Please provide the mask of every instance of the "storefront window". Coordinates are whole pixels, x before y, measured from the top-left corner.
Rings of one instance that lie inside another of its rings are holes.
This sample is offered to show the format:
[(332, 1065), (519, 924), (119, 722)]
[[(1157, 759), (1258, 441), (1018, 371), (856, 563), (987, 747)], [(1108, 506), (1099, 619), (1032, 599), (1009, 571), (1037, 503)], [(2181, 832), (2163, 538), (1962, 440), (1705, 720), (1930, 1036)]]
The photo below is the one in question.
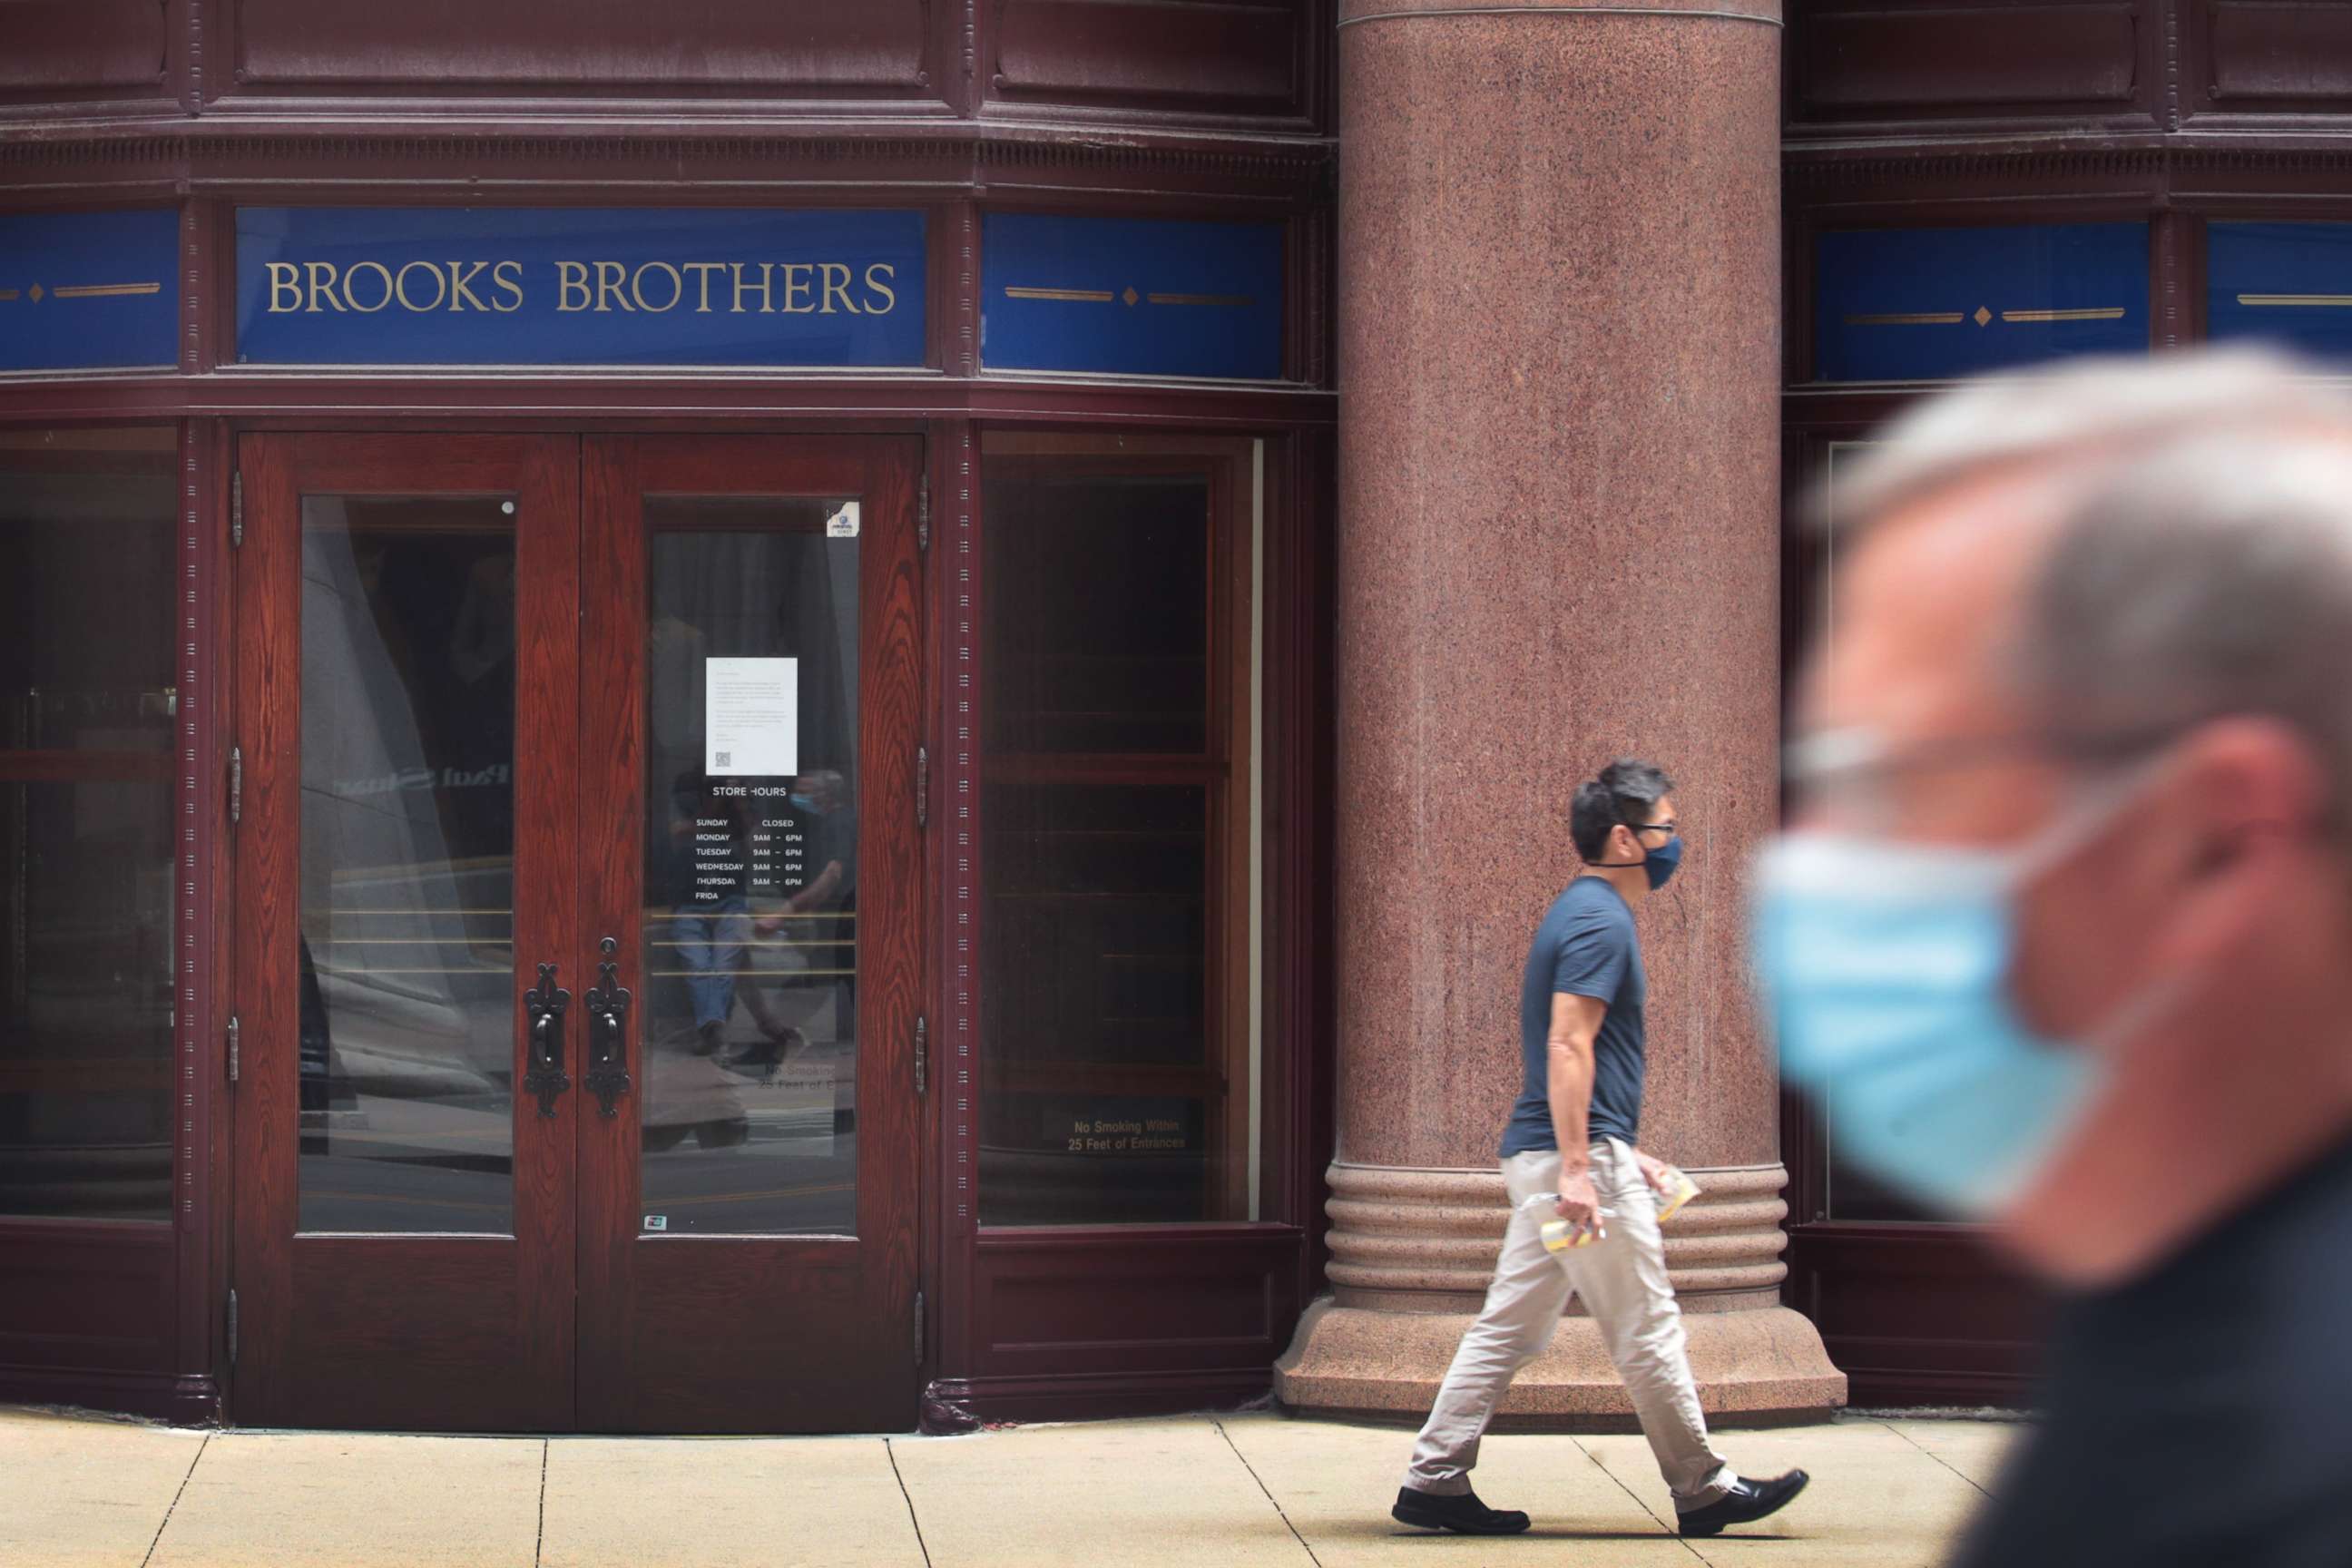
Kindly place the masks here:
[[(1834, 1133), (1827, 1130), (1828, 1111), (1840, 1091), (1832, 1084), (1822, 1105), (1822, 1218), (1842, 1221), (1929, 1221), (1938, 1217), (1875, 1179), (1848, 1156)], [(1814, 541), (1813, 591), (1818, 595), (1817, 611), (1810, 618), (1799, 653), (1805, 658), (1826, 658), (1831, 636), (1829, 592), (1843, 542), (1838, 509), (1838, 478), (1877, 444), (1874, 440), (1847, 439), (1830, 442), (1824, 454), (1823, 480), (1827, 516)]]
[(168, 1215), (171, 1177), (173, 719), (177, 709), (169, 602), (176, 559), (172, 430), (0, 432), (0, 687), (6, 702), (0, 718), (0, 1215), (162, 1219)]
[(1255, 1219), (1259, 1181), (1259, 710), (1260, 504), (1254, 444), (1003, 435), (986, 447), (984, 622), (982, 1219), (993, 1226)]

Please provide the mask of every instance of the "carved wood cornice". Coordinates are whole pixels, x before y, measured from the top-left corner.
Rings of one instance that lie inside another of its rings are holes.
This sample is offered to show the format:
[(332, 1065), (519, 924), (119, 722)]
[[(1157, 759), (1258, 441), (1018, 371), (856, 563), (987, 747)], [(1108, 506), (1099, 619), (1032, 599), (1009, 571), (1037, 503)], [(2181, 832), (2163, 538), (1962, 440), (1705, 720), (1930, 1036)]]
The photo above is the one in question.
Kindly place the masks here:
[(644, 166), (671, 183), (692, 184), (699, 168), (742, 184), (747, 167), (782, 185), (854, 164), (886, 175), (950, 186), (985, 183), (991, 174), (1063, 171), (1290, 187), (1309, 195), (1328, 181), (1338, 154), (1334, 138), (1078, 122), (934, 121), (647, 124), (491, 122), (412, 125), (234, 121), (215, 117), (177, 121), (0, 121), (0, 185), (16, 171), (142, 172), (201, 188), (264, 171), (331, 180), (342, 174), (372, 181), (413, 177), (421, 183), (492, 176), (504, 180), (578, 178), (581, 172)]
[(1949, 142), (1784, 143), (1783, 175), (1792, 189), (1824, 189), (1895, 181), (1929, 183), (2006, 183), (2026, 186), (2103, 179), (2133, 179), (2208, 174), (2301, 175), (2352, 172), (2352, 129), (2342, 132), (2272, 134), (2254, 146), (2250, 136), (2185, 133), (2157, 134), (2086, 148), (2079, 138), (2054, 138), (2041, 143), (2009, 139), (1996, 144), (1956, 144)]

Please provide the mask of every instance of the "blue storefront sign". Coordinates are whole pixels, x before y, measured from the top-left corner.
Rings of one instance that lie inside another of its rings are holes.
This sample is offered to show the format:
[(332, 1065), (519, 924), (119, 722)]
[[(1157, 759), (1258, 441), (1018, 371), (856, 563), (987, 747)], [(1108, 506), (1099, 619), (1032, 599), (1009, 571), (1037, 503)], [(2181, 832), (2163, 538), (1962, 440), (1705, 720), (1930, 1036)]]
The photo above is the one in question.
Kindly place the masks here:
[(1830, 382), (1946, 379), (2084, 353), (2146, 353), (2148, 345), (2149, 236), (2145, 223), (1836, 231), (1821, 235), (1816, 249), (1815, 378)]
[(247, 208), (237, 211), (237, 359), (241, 363), (308, 365), (913, 367), (925, 363), (925, 216), (919, 211), (597, 208)]
[(171, 208), (96, 212), (0, 214), (0, 371), (172, 367), (177, 355), (178, 299), (176, 256), (178, 214)]
[(982, 362), (992, 369), (1276, 379), (1282, 375), (1283, 230), (1279, 224), (1165, 221), (997, 213), (984, 216), (982, 233)]
[(2264, 339), (2331, 358), (2352, 357), (2352, 222), (2242, 222), (2213, 221), (2208, 224), (2207, 335), (2213, 339)]

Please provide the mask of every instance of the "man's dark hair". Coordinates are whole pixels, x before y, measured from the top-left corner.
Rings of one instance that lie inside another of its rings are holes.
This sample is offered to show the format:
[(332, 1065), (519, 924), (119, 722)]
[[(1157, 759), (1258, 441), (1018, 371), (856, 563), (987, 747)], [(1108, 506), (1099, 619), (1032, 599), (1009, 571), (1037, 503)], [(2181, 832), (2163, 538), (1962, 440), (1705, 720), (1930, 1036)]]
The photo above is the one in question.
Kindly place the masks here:
[(1636, 826), (1648, 824), (1661, 801), (1675, 789), (1674, 782), (1654, 764), (1627, 757), (1610, 763), (1592, 780), (1580, 785), (1573, 797), (1570, 814), (1570, 836), (1579, 855), (1590, 863), (1601, 858), (1611, 830), (1619, 824)]

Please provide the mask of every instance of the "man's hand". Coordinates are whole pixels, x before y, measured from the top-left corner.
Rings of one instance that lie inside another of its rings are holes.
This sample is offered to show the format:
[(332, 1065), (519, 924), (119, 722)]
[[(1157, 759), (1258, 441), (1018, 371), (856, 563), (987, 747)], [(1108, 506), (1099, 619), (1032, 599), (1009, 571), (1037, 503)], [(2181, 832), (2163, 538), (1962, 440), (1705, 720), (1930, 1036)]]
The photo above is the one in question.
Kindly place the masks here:
[(1589, 1169), (1570, 1170), (1564, 1168), (1559, 1179), (1556, 1213), (1576, 1230), (1599, 1231), (1598, 1202)]
[(1671, 1190), (1666, 1173), (1674, 1168), (1665, 1163), (1637, 1149), (1633, 1151), (1633, 1155), (1643, 1176), (1654, 1192), (1664, 1195)]

